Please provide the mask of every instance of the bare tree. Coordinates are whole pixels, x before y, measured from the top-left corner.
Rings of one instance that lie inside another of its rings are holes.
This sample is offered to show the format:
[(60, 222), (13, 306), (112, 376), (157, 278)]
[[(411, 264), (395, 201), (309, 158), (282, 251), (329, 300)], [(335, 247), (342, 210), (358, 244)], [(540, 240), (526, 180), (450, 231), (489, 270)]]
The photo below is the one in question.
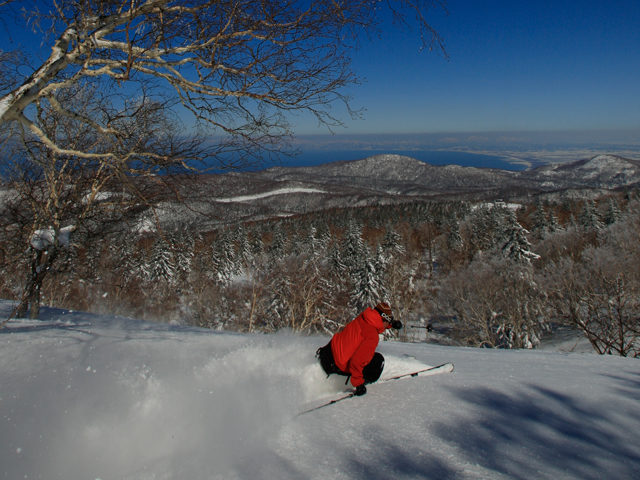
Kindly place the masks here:
[(455, 270), (444, 280), (439, 296), (441, 312), (453, 317), (450, 335), (455, 339), (468, 346), (499, 348), (533, 348), (538, 344), (542, 333), (547, 327), (543, 310), (541, 293), (532, 279), (532, 267), (528, 264), (498, 257), (487, 258), (483, 255), (478, 257), (466, 267)]
[[(66, 259), (61, 256), (69, 245), (69, 235), (73, 231), (76, 245), (89, 241), (91, 237), (104, 232), (106, 227), (122, 221), (142, 204), (151, 202), (162, 191), (150, 176), (146, 181), (136, 180), (135, 172), (140, 170), (160, 172), (173, 164), (169, 157), (183, 153), (190, 143), (170, 138), (178, 126), (169, 118), (163, 104), (157, 100), (147, 98), (143, 94), (132, 101), (125, 100), (117, 111), (117, 121), (128, 136), (115, 143), (87, 127), (85, 123), (60, 112), (50, 104), (38, 104), (34, 125), (67, 151), (82, 151), (107, 157), (88, 157), (52, 150), (36, 138), (23, 131), (16, 138), (8, 139), (3, 154), (3, 173), (9, 193), (2, 205), (5, 240), (12, 244), (17, 256), (26, 251), (29, 273), (26, 278), (24, 292), (17, 310), (18, 316), (24, 316), (31, 303), (31, 318), (37, 318), (41, 286), (47, 276), (59, 270)], [(112, 99), (89, 84), (77, 85), (56, 92), (55, 99), (73, 106), (75, 111), (94, 116), (97, 109), (108, 114), (113, 107)], [(156, 154), (153, 170), (143, 165), (145, 159), (134, 154), (138, 147)], [(118, 150), (128, 150), (127, 161), (106, 161), (110, 153), (119, 154)]]
[[(379, 20), (370, 1), (289, 0), (102, 0), (96, 1), (62, 0), (54, 1), (0, 2), (0, 19), (41, 31), (44, 45), (51, 47), (51, 54), (24, 79), (14, 66), (29, 66), (19, 51), (0, 54), (0, 129), (4, 160), (13, 176), (6, 180), (30, 213), (19, 223), (23, 241), (29, 246), (30, 272), (19, 310), (24, 313), (28, 300), (35, 304), (43, 275), (51, 272), (60, 252), (60, 229), (85, 226), (99, 224), (96, 212), (123, 215), (115, 206), (153, 205), (150, 195), (158, 192), (151, 187), (164, 183), (179, 192), (162, 174), (194, 171), (197, 166), (238, 169), (282, 149), (291, 135), (286, 112), (309, 112), (329, 128), (341, 123), (330, 111), (332, 102), (343, 102), (354, 116), (343, 88), (359, 81), (350, 66), (349, 52), (357, 47), (360, 35), (377, 35)], [(444, 52), (441, 36), (425, 21), (426, 9), (444, 5), (438, 0), (402, 0), (384, 3), (400, 25), (418, 27), (424, 46)], [(44, 230), (53, 236), (44, 249), (33, 247), (33, 236)], [(192, 117), (188, 133), (175, 125), (175, 119), (189, 113)]]
[(546, 265), (543, 280), (550, 304), (558, 316), (574, 327), (583, 332), (597, 352), (601, 354), (617, 354), (621, 356), (640, 357), (640, 251), (637, 240), (640, 229), (640, 215), (631, 211), (624, 219), (610, 227), (602, 239), (602, 246), (588, 246), (577, 260), (565, 257)]
[[(66, 148), (51, 138), (34, 122), (32, 105), (45, 101), (62, 114), (79, 119), (98, 131), (112, 133), (118, 128), (108, 119), (101, 123), (76, 111), (55, 98), (55, 91), (98, 78), (119, 85), (135, 82), (156, 82), (194, 116), (198, 124), (212, 126), (226, 135), (219, 143), (217, 153), (239, 153), (243, 159), (265, 149), (280, 147), (282, 139), (290, 133), (283, 111), (309, 111), (323, 124), (335, 125), (341, 123), (329, 113), (333, 100), (349, 101), (341, 88), (359, 81), (350, 68), (349, 50), (356, 47), (359, 34), (377, 34), (378, 18), (370, 1), (361, 0), (351, 2), (284, 0), (199, 0), (106, 0), (90, 2), (60, 0), (47, 9), (39, 10), (35, 2), (21, 1), (22, 14), (33, 24), (42, 28), (53, 41), (51, 56), (29, 77), (0, 100), (0, 122), (17, 122), (57, 153), (89, 154), (80, 150)], [(429, 0), (403, 0), (386, 4), (399, 22), (419, 27), (424, 46), (442, 50), (442, 40), (423, 18), (427, 8), (443, 4)], [(408, 20), (409, 12), (415, 17), (415, 23)]]

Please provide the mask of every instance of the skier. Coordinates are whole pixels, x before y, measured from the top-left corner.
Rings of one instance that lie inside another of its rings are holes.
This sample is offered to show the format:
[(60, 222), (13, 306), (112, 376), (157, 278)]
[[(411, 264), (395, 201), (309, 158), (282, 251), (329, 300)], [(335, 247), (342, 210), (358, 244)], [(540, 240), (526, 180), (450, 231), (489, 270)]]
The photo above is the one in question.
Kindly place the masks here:
[(355, 389), (354, 394), (359, 396), (366, 394), (366, 384), (374, 383), (379, 379), (384, 367), (384, 358), (380, 353), (375, 352), (379, 339), (378, 335), (390, 328), (401, 329), (403, 324), (398, 320), (394, 320), (390, 306), (382, 301), (374, 308), (367, 308), (357, 317), (346, 325), (339, 333), (335, 334), (327, 345), (318, 349), (316, 355), (327, 375), (336, 374), (350, 377), (351, 383)]

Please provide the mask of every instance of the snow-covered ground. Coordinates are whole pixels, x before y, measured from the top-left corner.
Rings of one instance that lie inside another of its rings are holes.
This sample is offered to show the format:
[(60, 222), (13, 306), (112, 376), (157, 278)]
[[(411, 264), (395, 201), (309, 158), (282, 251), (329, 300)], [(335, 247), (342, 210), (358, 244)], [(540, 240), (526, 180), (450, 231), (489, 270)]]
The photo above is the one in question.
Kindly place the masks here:
[[(378, 349), (386, 357), (388, 371), (416, 364), (437, 365), (451, 360), (456, 366), (452, 373), (422, 378), (411, 378), (370, 386), (369, 393), (298, 417), (299, 412), (345, 389), (343, 377), (326, 380), (314, 358), (314, 351), (329, 340), (322, 337), (303, 337), (285, 333), (270, 336), (227, 333), (43, 308), (42, 321), (13, 321), (0, 331), (0, 478), (15, 479), (313, 479), (470, 479), (529, 478), (640, 479), (640, 360), (553, 351), (502, 351), (382, 342)], [(0, 312), (7, 315), (10, 304), (2, 302)]]
[(258, 194), (225, 198), (219, 197), (211, 199), (214, 201), (224, 203), (243, 202), (270, 197), (270, 196), (297, 193), (326, 193), (325, 191), (311, 188), (295, 187), (289, 188), (282, 188)]

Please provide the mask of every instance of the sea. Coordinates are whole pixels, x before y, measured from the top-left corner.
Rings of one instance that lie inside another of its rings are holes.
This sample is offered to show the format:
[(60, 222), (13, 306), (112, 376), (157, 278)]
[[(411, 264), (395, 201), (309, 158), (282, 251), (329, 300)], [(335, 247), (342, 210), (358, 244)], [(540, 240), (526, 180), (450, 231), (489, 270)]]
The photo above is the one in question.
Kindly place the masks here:
[(314, 166), (332, 162), (363, 159), (372, 156), (382, 154), (393, 154), (411, 157), (432, 165), (456, 165), (468, 167), (491, 168), (515, 171), (521, 171), (527, 169), (526, 165), (513, 163), (506, 157), (465, 152), (450, 151), (394, 150), (325, 150), (321, 151), (304, 151), (294, 157), (281, 156), (279, 165), (289, 167)]

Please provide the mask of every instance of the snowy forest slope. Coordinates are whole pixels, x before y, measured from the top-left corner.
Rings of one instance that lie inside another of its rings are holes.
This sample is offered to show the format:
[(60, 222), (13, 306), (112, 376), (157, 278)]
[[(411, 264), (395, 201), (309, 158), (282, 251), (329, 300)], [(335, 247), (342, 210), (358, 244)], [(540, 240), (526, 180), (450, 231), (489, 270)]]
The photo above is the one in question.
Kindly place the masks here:
[[(0, 331), (0, 478), (245, 479), (348, 479), (419, 478), (447, 479), (554, 478), (597, 479), (640, 478), (640, 372), (635, 359), (554, 352), (489, 350), (384, 342), (378, 347), (392, 366), (412, 357), (429, 366), (451, 361), (457, 366), (450, 374), (396, 381), (372, 386), (367, 394), (306, 415), (296, 416), (308, 404), (344, 389), (343, 381), (325, 379), (312, 353), (328, 339), (324, 337), (302, 337), (285, 333), (274, 335), (237, 334), (44, 308), (41, 321), (13, 321)], [(4, 301), (2, 314), (11, 307)]]

